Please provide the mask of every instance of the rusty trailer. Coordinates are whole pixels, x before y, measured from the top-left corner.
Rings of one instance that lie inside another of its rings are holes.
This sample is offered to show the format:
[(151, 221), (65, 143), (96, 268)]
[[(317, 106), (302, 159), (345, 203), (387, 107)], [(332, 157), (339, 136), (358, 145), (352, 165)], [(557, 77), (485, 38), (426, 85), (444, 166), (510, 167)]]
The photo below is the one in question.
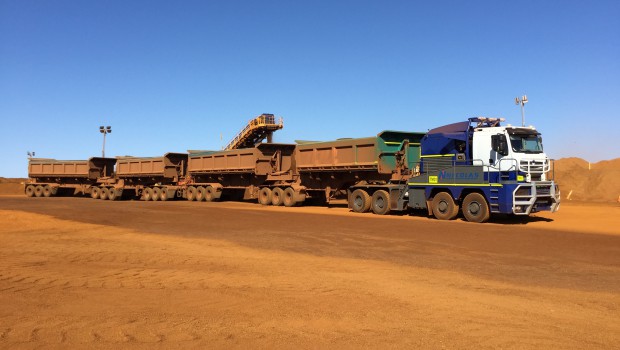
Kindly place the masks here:
[(102, 179), (100, 187), (102, 193), (107, 190), (116, 192), (114, 197), (118, 198), (124, 193), (132, 194), (144, 200), (163, 201), (171, 199), (182, 195), (180, 183), (185, 173), (188, 155), (184, 153), (175, 153), (171, 152), (159, 157), (117, 157), (116, 176), (110, 179)]
[(223, 151), (189, 151), (189, 155), (187, 171), (187, 185), (186, 196), (187, 200), (214, 201), (219, 199), (224, 195), (232, 199), (242, 199), (246, 200), (257, 199), (261, 188), (278, 183), (289, 183), (293, 181), (294, 167), (294, 161), (293, 157), (295, 145), (289, 144), (259, 143), (256, 147)]
[(361, 199), (364, 203), (359, 211), (367, 211), (375, 192), (380, 191), (380, 196), (391, 190), (392, 185), (405, 183), (406, 179), (417, 173), (420, 156), (420, 141), (425, 134), (416, 132), (390, 131), (383, 131), (375, 137), (344, 139), (326, 142), (301, 142), (296, 148), (295, 159), (299, 180), (311, 197), (318, 198), (323, 196), (326, 201), (342, 198), (348, 198), (350, 208), (355, 209), (355, 202)]
[(38, 158), (29, 159), (28, 172), (29, 179), (25, 186), (25, 192), (28, 197), (47, 197), (54, 196), (60, 194), (76, 194), (80, 193), (85, 194), (90, 193), (91, 188), (97, 183), (98, 179), (113, 176), (116, 159), (112, 158), (93, 157), (87, 160), (62, 160)]

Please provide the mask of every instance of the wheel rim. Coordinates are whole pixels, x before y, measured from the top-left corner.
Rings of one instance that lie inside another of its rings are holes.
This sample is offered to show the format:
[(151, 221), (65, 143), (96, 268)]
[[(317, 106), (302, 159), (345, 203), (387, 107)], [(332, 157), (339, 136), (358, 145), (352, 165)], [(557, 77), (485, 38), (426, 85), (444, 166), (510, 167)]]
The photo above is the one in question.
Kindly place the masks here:
[(375, 202), (377, 207), (378, 208), (383, 209), (385, 206), (385, 202), (383, 197), (378, 197)]
[(448, 208), (448, 203), (445, 201), (440, 201), (437, 207), (440, 212), (442, 213), (446, 213)]
[(356, 196), (354, 200), (354, 203), (356, 207), (362, 207), (363, 203), (363, 200), (361, 196)]
[(481, 207), (479, 202), (473, 201), (468, 205), (468, 209), (469, 213), (475, 216), (476, 216), (480, 213)]

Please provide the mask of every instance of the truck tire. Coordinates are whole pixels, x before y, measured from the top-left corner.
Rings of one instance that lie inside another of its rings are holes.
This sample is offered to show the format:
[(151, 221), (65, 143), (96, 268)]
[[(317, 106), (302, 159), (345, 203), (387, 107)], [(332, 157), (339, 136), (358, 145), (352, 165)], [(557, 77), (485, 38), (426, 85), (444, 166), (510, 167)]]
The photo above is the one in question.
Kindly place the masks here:
[(100, 199), (103, 200), (107, 200), (109, 197), (109, 189), (105, 187), (101, 187), (100, 192)]
[(45, 197), (51, 197), (52, 195), (52, 188), (48, 185), (47, 185), (43, 187), (43, 190), (42, 195)]
[(160, 187), (160, 200), (163, 201), (167, 201), (168, 199), (168, 189), (166, 187), (162, 187), (161, 189)]
[(451, 220), (455, 218), (458, 214), (459, 208), (454, 201), (452, 197), (449, 193), (445, 192), (438, 192), (434, 197), (432, 201), (432, 208), (433, 214), (437, 219), (442, 220)]
[(490, 213), (488, 204), (485, 198), (482, 194), (478, 193), (469, 193), (463, 201), (462, 208), (463, 214), (467, 221), (481, 223), (488, 221), (490, 217)]
[(205, 200), (205, 189), (203, 186), (199, 186), (197, 187), (196, 188), (196, 201), (201, 202)]
[(210, 186), (206, 186), (204, 190), (204, 197), (205, 201), (210, 202), (214, 201), (216, 200), (215, 196), (216, 192), (215, 188), (209, 185)]
[(272, 191), (269, 187), (264, 187), (260, 189), (258, 197), (258, 202), (262, 205), (270, 205), (272, 201)]
[(43, 192), (43, 187), (40, 185), (39, 185), (35, 187), (34, 195), (37, 197), (41, 197)]
[(117, 194), (117, 190), (114, 188), (110, 188), (108, 192), (108, 199), (112, 201), (118, 200), (122, 195), (121, 194)]
[(25, 193), (27, 197), (33, 197), (35, 194), (35, 186), (31, 185), (27, 185), (25, 189)]
[(372, 212), (378, 215), (384, 215), (389, 213), (391, 209), (390, 208), (390, 197), (388, 192), (384, 190), (378, 190), (372, 195), (371, 206)]
[(91, 198), (95, 199), (99, 199), (101, 193), (99, 187), (97, 187), (93, 186), (92, 188), (91, 186), (91, 193), (90, 191), (91, 197)]
[(274, 188), (272, 192), (272, 205), (276, 206), (280, 206), (283, 204), (284, 196), (284, 192), (281, 188), (277, 187), (279, 188)]
[(296, 205), (297, 205), (297, 203), (295, 199), (295, 192), (293, 188), (291, 187), (287, 187), (284, 191), (283, 198), (283, 202), (284, 206), (288, 207), (292, 207)]
[(197, 189), (193, 186), (189, 186), (187, 189), (187, 199), (188, 201), (192, 201), (196, 200), (196, 193)]
[(153, 191), (151, 188), (147, 187), (143, 189), (143, 199), (146, 201), (151, 201), (153, 196)]
[(356, 189), (358, 190), (354, 190), (349, 199), (349, 205), (354, 212), (361, 213), (365, 213), (370, 209), (371, 205), (371, 198), (366, 191), (361, 189)]
[(152, 190), (153, 194), (152, 195), (152, 200), (155, 201), (159, 201), (161, 198), (161, 189), (158, 187), (153, 187)]

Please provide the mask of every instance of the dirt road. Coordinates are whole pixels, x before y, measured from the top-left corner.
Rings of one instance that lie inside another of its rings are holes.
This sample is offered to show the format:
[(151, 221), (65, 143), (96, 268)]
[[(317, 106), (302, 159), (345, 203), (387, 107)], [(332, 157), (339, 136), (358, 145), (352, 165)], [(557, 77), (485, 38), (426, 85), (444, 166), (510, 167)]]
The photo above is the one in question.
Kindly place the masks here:
[(502, 220), (484, 225), (461, 221), (443, 222), (421, 217), (385, 217), (350, 213), (344, 208), (274, 208), (245, 203), (145, 202), (132, 201), (112, 202), (80, 198), (32, 198), (0, 196), (0, 348), (202, 348), (507, 348), (611, 349), (620, 347), (620, 206), (565, 205), (558, 214), (542, 214), (527, 220)]

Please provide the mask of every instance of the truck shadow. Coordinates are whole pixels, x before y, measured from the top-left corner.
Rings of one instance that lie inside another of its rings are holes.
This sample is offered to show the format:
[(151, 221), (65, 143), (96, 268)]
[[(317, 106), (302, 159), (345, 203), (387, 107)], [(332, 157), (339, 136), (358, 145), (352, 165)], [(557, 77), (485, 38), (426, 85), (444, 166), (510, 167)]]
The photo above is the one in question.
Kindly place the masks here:
[[(506, 215), (499, 215), (497, 213), (494, 217), (493, 215), (489, 221), (491, 223), (510, 225), (526, 225), (530, 223), (539, 222), (553, 222), (554, 220), (550, 218), (541, 217), (533, 216), (528, 216)], [(464, 218), (461, 219), (465, 220)]]

